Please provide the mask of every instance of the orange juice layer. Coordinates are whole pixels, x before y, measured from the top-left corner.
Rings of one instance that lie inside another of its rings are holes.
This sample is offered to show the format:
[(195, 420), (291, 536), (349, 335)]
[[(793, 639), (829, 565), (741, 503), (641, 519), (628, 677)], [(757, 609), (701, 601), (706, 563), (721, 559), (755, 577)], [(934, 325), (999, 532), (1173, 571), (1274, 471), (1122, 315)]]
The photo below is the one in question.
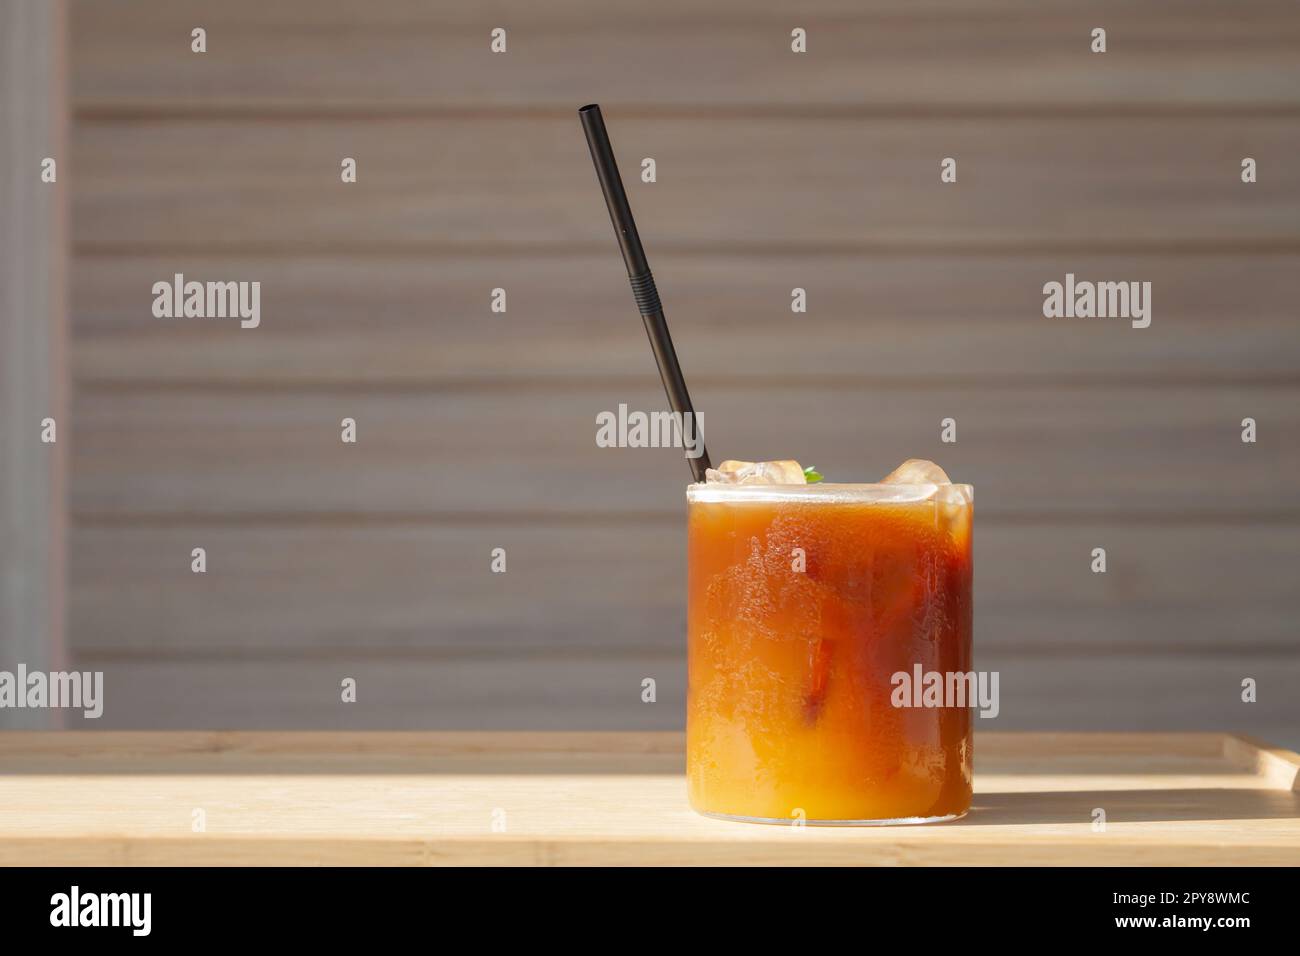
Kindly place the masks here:
[(925, 671), (962, 672), (971, 670), (971, 506), (924, 501), (896, 503), (810, 500), (693, 501), (689, 506), (689, 560), (687, 757), (690, 801), (701, 812), (785, 820), (879, 820), (959, 814), (968, 810), (971, 794), (971, 720), (968, 708), (898, 708), (891, 705), (892, 675), (920, 664)]

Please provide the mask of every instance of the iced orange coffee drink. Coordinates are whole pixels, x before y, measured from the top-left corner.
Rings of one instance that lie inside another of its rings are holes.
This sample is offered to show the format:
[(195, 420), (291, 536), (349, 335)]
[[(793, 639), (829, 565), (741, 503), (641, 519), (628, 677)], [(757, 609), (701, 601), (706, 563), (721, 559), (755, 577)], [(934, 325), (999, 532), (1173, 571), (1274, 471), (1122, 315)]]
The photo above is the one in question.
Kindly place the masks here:
[(973, 496), (969, 485), (950, 484), (943, 472), (929, 462), (909, 462), (880, 484), (807, 484), (797, 462), (727, 463), (687, 490), (689, 559), (687, 762), (690, 802), (701, 813), (743, 820), (834, 824), (911, 823), (952, 819), (968, 811), (972, 789), (972, 733), (970, 701), (916, 707), (912, 677), (971, 673)]
[[(971, 796), (971, 729), (969, 703), (931, 702), (932, 678), (971, 677), (971, 488), (954, 484), (931, 462), (909, 462), (882, 483), (858, 485), (808, 484), (797, 462), (724, 463), (715, 470), (697, 428), (685, 424), (698, 422), (598, 104), (580, 107), (580, 119), (631, 286), (695, 482), (689, 489), (689, 560), (687, 764), (690, 802), (700, 812), (737, 819), (777, 822), (856, 823), (917, 822), (948, 819), (966, 812)], [(927, 687), (919, 696), (897, 682), (900, 675)]]

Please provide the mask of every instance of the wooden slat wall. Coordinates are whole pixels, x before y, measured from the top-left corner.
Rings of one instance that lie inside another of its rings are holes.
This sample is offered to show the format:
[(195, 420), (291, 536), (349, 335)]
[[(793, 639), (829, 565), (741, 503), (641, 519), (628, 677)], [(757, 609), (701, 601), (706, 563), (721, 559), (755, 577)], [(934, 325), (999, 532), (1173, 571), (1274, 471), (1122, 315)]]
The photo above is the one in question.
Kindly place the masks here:
[[(1295, 306), (1300, 286), (1295, 254), (1220, 252), (1145, 255), (1092, 253), (893, 251), (883, 247), (870, 253), (765, 251), (700, 255), (655, 251), (654, 265), (676, 316), (675, 340), (689, 356), (693, 382), (871, 381), (897, 387), (935, 382), (1008, 385), (1070, 383), (1293, 383), (1297, 377)], [(87, 385), (350, 386), (358, 389), (486, 382), (602, 383), (640, 377), (653, 383), (640, 327), (628, 318), (628, 287), (605, 241), (593, 252), (468, 255), (457, 251), (264, 255), (193, 253), (122, 255), (109, 248), (79, 257), (76, 274), (78, 379)], [(162, 323), (139, 306), (140, 290), (177, 272), (193, 277), (244, 276), (263, 281), (271, 311), (255, 335), (223, 324)], [(1157, 289), (1159, 320), (1138, 334), (1119, 325), (1041, 321), (1042, 285), (1073, 271), (1080, 277), (1143, 276)], [(506, 283), (513, 320), (486, 316), (487, 290)], [(793, 287), (809, 289), (809, 312), (792, 319), (788, 298)], [(789, 349), (793, 322), (801, 347)]]
[[(1224, 728), (1296, 743), (1300, 429), (1300, 8), (1289, 2), (1029, 2), (666, 2), (626, 11), (591, 2), (478, 4), (174, 2), (74, 5), (74, 366), (76, 378), (71, 624), (79, 660), (108, 672), (107, 726), (384, 727), (678, 727), (683, 680), (684, 468), (673, 452), (596, 449), (597, 411), (663, 406), (573, 110), (588, 100), (604, 103), (711, 445), (729, 457), (798, 457), (846, 480), (874, 479), (910, 455), (931, 456), (977, 488), (977, 664), (1003, 672), (1001, 728)], [(178, 271), (190, 278), (261, 280), (263, 326), (152, 318), (150, 286)], [(1041, 286), (1064, 277), (1153, 282), (1154, 324), (1042, 318)], [(636, 182), (637, 159), (655, 156), (659, 182)], [(1110, 53), (1088, 53), (1091, 27), (1108, 28)], [(810, 54), (788, 52), (792, 27), (808, 28)], [(488, 32), (508, 28), (510, 53), (489, 54)], [(959, 183), (938, 183), (942, 157), (958, 157)], [(359, 679), (358, 704), (338, 703), (340, 679)], [(189, 573), (190, 548), (208, 548), (209, 573)], [(358, 419), (358, 444), (338, 442), (341, 417)], [(1260, 703), (1240, 703), (1242, 678), (1260, 680)], [(208, 54), (189, 52), (190, 28), (208, 29)], [(358, 159), (358, 183), (339, 183), (341, 157)], [(1240, 183), (1241, 157), (1259, 161), (1259, 183)], [(940, 444), (939, 421), (958, 419), (958, 444)], [(1258, 419), (1260, 442), (1240, 443), (1240, 420)], [(490, 550), (508, 550), (508, 574), (488, 572)], [(790, 314), (794, 286), (808, 289), (809, 313)], [(1108, 574), (1087, 570), (1096, 546), (1108, 548)], [(487, 309), (495, 286), (509, 293), (508, 314)], [(644, 676), (659, 681), (658, 703), (640, 701)]]
[[(244, 656), (271, 653), (303, 659), (318, 651), (349, 652), (364, 635), (367, 653), (583, 651), (597, 641), (612, 653), (675, 651), (684, 635), (680, 604), (685, 582), (680, 529), (672, 519), (623, 517), (584, 523), (561, 518), (531, 525), (508, 518), (451, 523), (437, 520), (232, 522), (96, 525), (80, 532), (74, 572), (86, 583), (76, 591), (72, 619), (84, 653), (136, 655), (153, 653)], [(993, 520), (974, 539), (979, 581), (978, 648), (1005, 654), (1079, 649), (1165, 653), (1282, 652), (1294, 647), (1292, 528), (1283, 524), (1134, 524), (1115, 521), (1010, 523)], [(1080, 572), (1097, 542), (1107, 545), (1111, 570), (1106, 576)], [(213, 555), (206, 578), (192, 574), (181, 558), (198, 545)], [(492, 546), (508, 549), (510, 572), (482, 580)], [(1235, 568), (1233, 589), (1220, 586), (1225, 566)], [(1202, 545), (1207, 532), (1224, 541), (1213, 552)]]
[[(648, 511), (679, 519), (689, 474), (677, 449), (604, 449), (595, 445), (596, 416), (602, 409), (662, 407), (661, 385), (648, 376), (586, 387), (501, 383), (392, 390), (332, 387), (276, 390), (157, 387), (104, 389), (78, 397), (75, 411), (82, 430), (74, 455), (73, 507), (87, 514), (187, 515), (278, 514), (540, 513), (585, 516)], [(908, 456), (932, 457), (976, 486), (981, 517), (1131, 514), (1300, 516), (1300, 485), (1283, 477), (1300, 472), (1300, 408), (1293, 385), (1191, 385), (947, 385), (938, 381), (911, 388), (857, 381), (705, 385), (692, 390), (709, 435), (754, 460), (793, 455), (827, 469), (827, 474), (878, 479)], [(1240, 420), (1248, 415), (1264, 423), (1265, 440), (1253, 445), (1240, 442)], [(346, 416), (357, 421), (357, 444), (340, 443), (338, 423)], [(957, 421), (957, 443), (940, 443), (940, 422), (947, 416)]]
[[(1300, 170), (1286, 160), (1300, 148), (1300, 122), (1291, 115), (1245, 117), (909, 118), (767, 117), (640, 119), (628, 123), (618, 145), (628, 159), (655, 156), (660, 181), (644, 190), (637, 226), (670, 248), (679, 243), (775, 243), (886, 246), (922, 243), (1047, 245), (1143, 247), (1197, 240), (1295, 251), (1294, 224), (1300, 217)], [(486, 116), (475, 117), (209, 119), (85, 119), (76, 130), (77, 149), (98, 159), (81, 171), (83, 190), (77, 195), (78, 239), (94, 247), (131, 240), (156, 250), (216, 241), (236, 250), (244, 243), (380, 243), (603, 242), (610, 238), (581, 137), (574, 143), (574, 117)], [(1268, 172), (1264, 180), (1245, 190), (1239, 178), (1241, 156), (1254, 154)], [(959, 157), (959, 182), (946, 190), (939, 183), (939, 162), (945, 156)], [(348, 155), (359, 162), (355, 189), (339, 184), (339, 160)], [(186, 176), (159, 176), (161, 159)]]
[[(1300, 32), (1290, 0), (1144, 0), (1097, 0), (1084, 8), (1072, 0), (806, 0), (797, 4), (765, 0), (715, 0), (702, 10), (697, 0), (659, 0), (651, 7), (618, 9), (584, 0), (430, 3), (425, 0), (382, 0), (361, 6), (342, 0), (270, 4), (252, 0), (152, 0), (125, 12), (117, 5), (81, 0), (77, 23), (78, 95), (96, 109), (128, 110), (144, 106), (185, 113), (197, 102), (237, 111), (280, 108), (290, 111), (498, 108), (571, 110), (576, 99), (617, 101), (654, 111), (716, 111), (721, 107), (910, 111), (916, 107), (942, 110), (1103, 108), (1119, 111), (1148, 105), (1174, 109), (1294, 107), (1300, 69), (1294, 54)], [(198, 24), (206, 27), (223, 54), (194, 62), (186, 44), (173, 42)], [(1105, 26), (1114, 37), (1104, 65), (1090, 57), (1087, 38), (1094, 26)], [(512, 31), (512, 52), (494, 62), (488, 53), (487, 34), (498, 25)], [(790, 30), (797, 25), (809, 30), (811, 54), (801, 60), (788, 55)]]
[[(183, 729), (262, 729), (268, 723), (316, 729), (425, 729), (434, 721), (442, 729), (574, 729), (609, 730), (681, 728), (685, 703), (685, 659), (674, 649), (651, 655), (574, 655), (549, 651), (533, 656), (461, 656), (385, 658), (361, 648), (350, 654), (303, 660), (220, 658), (196, 666), (193, 660), (163, 658), (89, 659), (105, 671), (111, 712), (98, 721), (69, 717), (71, 727), (156, 726), (164, 714), (167, 727)], [(1123, 728), (1154, 724), (1266, 734), (1281, 739), (1295, 731), (1293, 692), (1300, 675), (1294, 655), (1253, 655), (1248, 663), (1216, 656), (1168, 655), (1161, 657), (1083, 651), (1045, 656), (978, 654), (975, 666), (999, 671), (1001, 714), (978, 722), (976, 729), (1072, 730), (1103, 724)], [(1256, 678), (1262, 695), (1258, 704), (1244, 705), (1239, 698), (1242, 677)], [(357, 700), (347, 705), (339, 702), (340, 681), (348, 676), (357, 682)], [(656, 679), (657, 701), (641, 701), (642, 680)]]

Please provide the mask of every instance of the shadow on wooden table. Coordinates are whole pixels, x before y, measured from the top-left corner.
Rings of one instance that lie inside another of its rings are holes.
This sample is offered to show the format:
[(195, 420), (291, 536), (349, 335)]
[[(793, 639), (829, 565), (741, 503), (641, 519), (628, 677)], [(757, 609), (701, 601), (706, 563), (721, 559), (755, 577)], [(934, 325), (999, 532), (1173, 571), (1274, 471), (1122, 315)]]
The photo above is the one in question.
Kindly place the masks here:
[(963, 818), (946, 826), (973, 826), (1091, 822), (1098, 807), (1104, 811), (1106, 824), (1137, 822), (1170, 822), (1300, 818), (1300, 794), (1280, 790), (1236, 788), (1204, 788), (1200, 789), (1121, 789), (1037, 792), (976, 793), (971, 811)]

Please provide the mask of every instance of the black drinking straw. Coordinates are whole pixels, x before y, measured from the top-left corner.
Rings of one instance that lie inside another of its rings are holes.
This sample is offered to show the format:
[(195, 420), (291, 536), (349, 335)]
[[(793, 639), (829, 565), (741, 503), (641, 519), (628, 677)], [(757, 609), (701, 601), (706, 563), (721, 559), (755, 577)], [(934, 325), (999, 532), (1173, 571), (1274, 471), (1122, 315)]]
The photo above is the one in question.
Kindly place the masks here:
[(696, 441), (701, 453), (697, 458), (687, 457), (695, 482), (705, 482), (705, 472), (711, 465), (670, 335), (655, 284), (637, 230), (618, 169), (599, 106), (592, 104), (580, 108), (579, 113), (599, 181), (626, 266), (635, 301), (642, 317), (672, 410), (680, 417), (684, 431), (687, 416), (694, 425)]

